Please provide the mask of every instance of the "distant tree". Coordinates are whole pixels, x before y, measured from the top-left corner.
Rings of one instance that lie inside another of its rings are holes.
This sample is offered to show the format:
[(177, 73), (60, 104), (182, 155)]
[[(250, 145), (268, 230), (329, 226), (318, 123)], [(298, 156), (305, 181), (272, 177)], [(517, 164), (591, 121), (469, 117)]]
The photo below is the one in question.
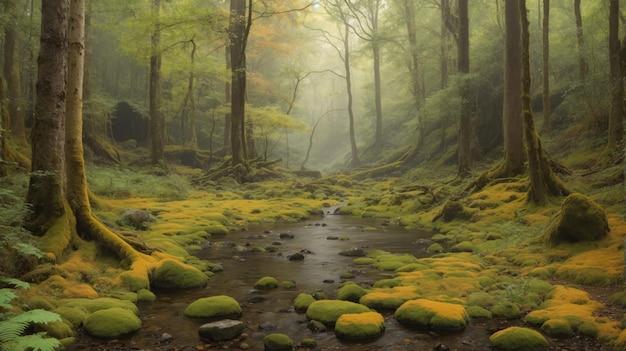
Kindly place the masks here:
[(611, 102), (609, 114), (609, 123), (607, 153), (610, 159), (615, 159), (615, 156), (621, 154), (624, 143), (624, 129), (623, 122), (626, 115), (624, 104), (624, 77), (622, 57), (620, 56), (621, 50), (621, 45), (619, 37), (619, 24), (620, 13), (618, 0), (610, 0), (609, 15), (609, 55)]
[(161, 78), (161, 64), (162, 60), (161, 53), (161, 30), (159, 21), (160, 11), (160, 0), (152, 0), (152, 14), (155, 21), (151, 37), (150, 60), (150, 93), (149, 112), (150, 118), (149, 131), (151, 146), (151, 160), (154, 165), (164, 162), (165, 126), (161, 109), (161, 89), (162, 85)]
[(8, 150), (7, 135), (6, 131), (10, 128), (10, 123), (8, 109), (5, 102), (4, 83), (1, 74), (0, 77), (0, 177), (3, 177), (9, 175), (8, 168), (8, 164), (7, 160), (9, 156)]
[(542, 92), (543, 114), (542, 132), (547, 133), (551, 132), (551, 117), (550, 92), (550, 74), (549, 51), (549, 30), (550, 8), (550, 0), (543, 0), (542, 38)]
[(578, 51), (579, 71), (579, 81), (585, 81), (588, 69), (588, 64), (585, 55), (584, 48), (585, 44), (585, 40), (583, 30), (583, 26), (581, 10), (581, 0), (574, 0), (573, 5), (574, 9), (575, 23), (576, 27), (577, 47)]
[(470, 71), (469, 40), (469, 27), (468, 0), (458, 0), (458, 14), (459, 32), (457, 45), (458, 47), (457, 57), (458, 73), (464, 76), (461, 80), (460, 94), (461, 98), (458, 155), (458, 175), (461, 177), (467, 177), (471, 174), (472, 160), (471, 138), (473, 134), (472, 130), (471, 113), (470, 108), (471, 92), (467, 76), (468, 76)]

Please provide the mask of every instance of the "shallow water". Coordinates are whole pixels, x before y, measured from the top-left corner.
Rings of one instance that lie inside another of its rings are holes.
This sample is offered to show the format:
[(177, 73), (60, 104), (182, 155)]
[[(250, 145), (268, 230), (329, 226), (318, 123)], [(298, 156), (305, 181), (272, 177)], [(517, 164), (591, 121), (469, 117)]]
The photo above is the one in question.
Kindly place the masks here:
[[(234, 232), (224, 237), (213, 238), (202, 251), (194, 253), (198, 257), (223, 264), (224, 270), (211, 278), (205, 288), (181, 291), (157, 291), (158, 301), (139, 304), (142, 329), (130, 338), (109, 342), (79, 339), (76, 350), (88, 348), (95, 350), (192, 350), (203, 344), (196, 331), (205, 321), (183, 317), (184, 307), (198, 298), (217, 295), (229, 295), (242, 305), (246, 339), (205, 346), (204, 350), (233, 349), (263, 350), (262, 337), (273, 332), (285, 333), (297, 344), (304, 338), (314, 338), (318, 344), (316, 350), (432, 350), (440, 344), (446, 345), (451, 350), (490, 350), (488, 338), (494, 331), (509, 326), (509, 322), (496, 320), (472, 321), (464, 331), (444, 334), (406, 329), (396, 322), (391, 312), (380, 311), (385, 316), (386, 330), (378, 339), (363, 343), (346, 343), (337, 339), (332, 330), (317, 334), (307, 329), (305, 315), (292, 310), (292, 301), (300, 292), (311, 293), (322, 290), (333, 299), (341, 282), (340, 275), (347, 271), (355, 271), (356, 275), (351, 281), (367, 284), (393, 275), (389, 272), (381, 272), (372, 268), (352, 265), (353, 258), (339, 255), (341, 251), (353, 248), (378, 249), (394, 253), (409, 253), (419, 258), (429, 256), (425, 249), (432, 243), (428, 239), (431, 233), (415, 230), (407, 230), (395, 225), (383, 225), (383, 221), (345, 216), (328, 215), (293, 224), (273, 224), (238, 232)], [(254, 290), (255, 281), (265, 276), (271, 276), (281, 281), (296, 281), (297, 288), (289, 290), (280, 288), (268, 291)], [(305, 249), (310, 251), (303, 261), (290, 261), (287, 255)], [(250, 252), (251, 247), (267, 247), (273, 245), (279, 247), (277, 252)], [(223, 242), (235, 243), (241, 249), (221, 247)], [(280, 239), (280, 233), (292, 233), (294, 239)], [(172, 336), (166, 343), (162, 338), (164, 332)], [(349, 240), (328, 240), (333, 236)]]

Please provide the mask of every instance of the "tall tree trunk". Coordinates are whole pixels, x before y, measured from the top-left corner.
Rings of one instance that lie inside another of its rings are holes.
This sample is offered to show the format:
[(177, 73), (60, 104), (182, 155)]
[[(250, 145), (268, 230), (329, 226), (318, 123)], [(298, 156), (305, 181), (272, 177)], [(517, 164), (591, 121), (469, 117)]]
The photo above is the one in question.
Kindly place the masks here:
[(577, 38), (577, 44), (579, 60), (579, 78), (581, 82), (585, 81), (588, 69), (588, 65), (585, 57), (584, 46), (584, 39), (582, 18), (580, 5), (582, 1), (578, 0), (574, 0), (574, 9), (575, 19)]
[(47, 0), (42, 2), (41, 28), (38, 77), (37, 82), (37, 97), (34, 121), (31, 133), (32, 155), (31, 173), (26, 201), (31, 207), (31, 215), (27, 222), (27, 228), (36, 235), (41, 235), (45, 234), (57, 218), (61, 217), (66, 213), (65, 198), (65, 169), (64, 140), (66, 92), (65, 79), (65, 74), (67, 67), (67, 7), (66, 0)]
[(536, 131), (532, 109), (531, 84), (528, 18), (527, 20), (526, 0), (519, 0), (519, 12), (521, 17), (522, 31), (522, 102), (523, 126), (526, 150), (528, 161), (530, 184), (528, 191), (528, 200), (538, 204), (544, 204), (548, 196), (566, 195), (570, 193), (561, 182), (552, 172), (548, 158), (542, 147), (541, 139)]
[[(232, 156), (231, 163), (234, 167), (243, 168), (238, 171), (240, 174), (248, 171), (246, 137), (245, 108), (246, 84), (246, 52), (247, 40), (251, 23), (252, 0), (230, 0), (230, 7), (229, 40), (230, 50), (231, 72), (231, 152)], [(248, 8), (248, 14), (245, 12)]]
[(621, 154), (624, 143), (624, 129), (623, 122), (626, 114), (624, 106), (624, 90), (622, 58), (620, 57), (621, 47), (619, 36), (619, 19), (620, 13), (619, 4), (619, 0), (610, 0), (609, 19), (609, 53), (611, 92), (611, 103), (609, 117), (607, 156), (611, 159)]
[(12, 137), (17, 144), (22, 145), (26, 145), (25, 118), (24, 107), (22, 101), (22, 89), (20, 71), (19, 43), (17, 29), (18, 13), (16, 0), (4, 0), (5, 13), (9, 16), (8, 21), (4, 28), (4, 73), (7, 85), (8, 110), (10, 115), (11, 125), (10, 129)]
[(161, 114), (161, 64), (160, 39), (161, 35), (159, 19), (160, 11), (160, 0), (152, 0), (152, 13), (156, 21), (154, 29), (151, 36), (150, 76), (150, 101), (149, 106), (150, 124), (151, 156), (151, 163), (158, 164), (164, 161), (164, 128), (163, 117)]
[(9, 157), (9, 153), (7, 141), (7, 132), (10, 128), (10, 122), (7, 104), (5, 99), (4, 84), (2, 75), (0, 75), (0, 177), (6, 177), (9, 173), (9, 169), (7, 161)]
[[(231, 118), (231, 112), (225, 112), (224, 115), (224, 123), (223, 146), (229, 149), (231, 146)], [(225, 92), (225, 103), (231, 104), (231, 82), (227, 80), (224, 84)], [(225, 53), (226, 69), (231, 71), (230, 45), (225, 45)]]
[(506, 29), (504, 63), (504, 91), (503, 114), (504, 136), (504, 176), (515, 176), (523, 173), (525, 160), (523, 142), (523, 127), (521, 114), (522, 110), (521, 105), (521, 73), (522, 75), (520, 21), (519, 4), (515, 1), (505, 1), (505, 27)]
[(196, 117), (195, 119), (196, 112), (196, 108), (194, 96), (194, 80), (195, 76), (194, 72), (196, 45), (193, 39), (189, 41), (192, 45), (192, 49), (190, 55), (190, 70), (188, 78), (188, 83), (187, 92), (184, 99), (182, 112), (181, 113), (181, 132), (182, 138), (181, 142), (184, 147), (187, 141), (187, 130), (189, 130), (190, 148), (197, 148)]
[(346, 89), (348, 100), (347, 104), (349, 123), (349, 128), (351, 151), (351, 158), (350, 167), (356, 167), (360, 166), (360, 161), (357, 148), (356, 139), (353, 105), (352, 82), (350, 62), (350, 50), (349, 37), (350, 29), (346, 18), (344, 17), (343, 49), (346, 87)]
[(467, 76), (469, 75), (470, 66), (469, 47), (469, 27), (468, 0), (458, 0), (459, 29), (457, 58), (458, 56), (458, 73), (463, 76), (461, 79), (460, 96), (461, 100), (459, 138), (458, 155), (458, 175), (465, 178), (471, 174), (472, 159), (471, 144), (472, 129), (470, 105), (471, 93)]
[[(375, 147), (376, 152), (381, 152), (383, 145), (383, 121), (382, 108), (381, 85), (380, 62), (381, 61), (380, 54), (380, 46), (379, 39), (375, 39), (372, 43), (373, 58), (374, 80), (375, 106), (376, 118), (375, 141)], [(376, 30), (377, 32), (377, 21), (376, 23)]]
[[(449, 76), (448, 67), (448, 49), (450, 33), (446, 25), (446, 21), (447, 11), (450, 7), (449, 0), (442, 0), (441, 7), (440, 45), (440, 87), (443, 91), (448, 85)], [(447, 114), (442, 117), (441, 126), (441, 130), (440, 151), (445, 152), (447, 148), (447, 137), (448, 117)]]
[(543, 120), (542, 131), (545, 133), (550, 133), (551, 129), (551, 117), (550, 92), (550, 86), (549, 82), (550, 78), (549, 51), (549, 28), (550, 6), (550, 0), (543, 0), (543, 9), (542, 32), (542, 91), (543, 113)]

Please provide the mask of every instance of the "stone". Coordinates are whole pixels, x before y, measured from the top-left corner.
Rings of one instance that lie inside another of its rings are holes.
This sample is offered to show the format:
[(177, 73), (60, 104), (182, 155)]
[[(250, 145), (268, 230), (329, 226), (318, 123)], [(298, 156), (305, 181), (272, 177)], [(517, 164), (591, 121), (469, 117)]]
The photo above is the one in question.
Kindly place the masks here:
[(224, 295), (220, 295), (197, 299), (187, 306), (184, 311), (184, 315), (188, 317), (218, 319), (227, 319), (240, 318), (242, 314), (242, 310), (238, 302), (234, 298)]
[(268, 335), (263, 338), (263, 342), (265, 351), (291, 351), (293, 348), (293, 343), (287, 335), (279, 333), (274, 333)]
[(129, 226), (135, 229), (141, 230), (145, 230), (149, 228), (149, 224), (155, 222), (156, 218), (149, 211), (141, 210), (134, 210), (130, 209), (132, 210), (127, 210), (122, 213), (117, 221), (117, 225)]
[(364, 312), (366, 313), (350, 314), (344, 314), (339, 317), (335, 325), (334, 331), (338, 338), (354, 340), (371, 339), (379, 336), (385, 331), (385, 325), (383, 316), (376, 312)]
[(133, 333), (140, 329), (141, 325), (141, 321), (133, 311), (123, 308), (116, 307), (95, 311), (84, 322), (83, 327), (88, 334), (94, 337), (108, 339), (114, 339)]
[(195, 267), (173, 260), (169, 259), (163, 261), (155, 270), (152, 285), (157, 288), (168, 289), (195, 288), (205, 286), (208, 279), (206, 275)]
[(300, 261), (304, 260), (305, 256), (302, 253), (298, 252), (289, 256), (289, 260), (292, 261)]
[(464, 329), (469, 321), (469, 317), (463, 305), (461, 305), (430, 300), (426, 299), (418, 299), (414, 300), (410, 300), (402, 304), (395, 312), (395, 317), (401, 324), (421, 328), (427, 328), (435, 330), (444, 330), (451, 331)]
[(307, 310), (306, 313), (307, 318), (311, 320), (316, 320), (328, 326), (333, 326), (337, 320), (342, 314), (349, 313), (359, 313), (370, 312), (369, 308), (363, 305), (349, 301), (333, 300), (319, 300), (312, 303)]
[(218, 321), (204, 324), (198, 328), (198, 332), (200, 337), (204, 339), (208, 339), (214, 341), (223, 341), (233, 339), (240, 336), (244, 329), (244, 325), (242, 321), (229, 319), (225, 319)]
[(340, 255), (350, 257), (362, 257), (366, 256), (366, 255), (365, 251), (361, 248), (352, 248), (350, 249), (341, 251), (339, 254)]
[(529, 328), (519, 327), (509, 327), (492, 334), (489, 338), (489, 342), (494, 347), (506, 351), (519, 351), (544, 349), (549, 345), (548, 341), (538, 332)]
[(602, 208), (590, 198), (581, 194), (574, 193), (568, 196), (563, 202), (561, 206), (561, 210), (555, 217), (544, 233), (550, 244), (555, 245), (564, 242), (592, 241), (604, 238), (610, 231), (606, 214)]
[(280, 233), (279, 236), (282, 239), (293, 239), (296, 237), (291, 233)]

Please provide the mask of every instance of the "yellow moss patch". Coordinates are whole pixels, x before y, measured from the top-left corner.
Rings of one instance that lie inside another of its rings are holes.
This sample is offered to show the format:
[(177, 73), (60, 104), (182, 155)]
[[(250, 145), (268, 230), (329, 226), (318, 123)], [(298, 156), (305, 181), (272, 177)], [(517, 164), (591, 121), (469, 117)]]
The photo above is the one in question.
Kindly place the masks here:
[(338, 337), (350, 339), (366, 339), (375, 337), (381, 334), (385, 329), (385, 325), (383, 316), (376, 312), (367, 312), (363, 313), (352, 314), (350, 313), (341, 315), (336, 322), (335, 327), (335, 332)]
[(463, 329), (469, 320), (469, 317), (464, 307), (460, 305), (423, 299), (419, 299), (406, 302), (396, 310), (395, 315), (396, 319), (402, 324), (435, 329), (452, 330), (456, 330)]
[(624, 256), (623, 250), (618, 243), (608, 247), (584, 252), (569, 259), (560, 266), (556, 271), (556, 275), (562, 278), (574, 280), (576, 282), (582, 284), (605, 286), (612, 284), (622, 279), (623, 272)]
[(385, 288), (375, 289), (360, 298), (359, 303), (374, 309), (395, 309), (407, 301), (421, 297), (419, 290), (413, 286), (397, 286), (392, 288)]
[(98, 297), (98, 293), (89, 285), (68, 280), (58, 275), (53, 275), (38, 285), (38, 291), (43, 294), (51, 296), (66, 298), (94, 298)]

